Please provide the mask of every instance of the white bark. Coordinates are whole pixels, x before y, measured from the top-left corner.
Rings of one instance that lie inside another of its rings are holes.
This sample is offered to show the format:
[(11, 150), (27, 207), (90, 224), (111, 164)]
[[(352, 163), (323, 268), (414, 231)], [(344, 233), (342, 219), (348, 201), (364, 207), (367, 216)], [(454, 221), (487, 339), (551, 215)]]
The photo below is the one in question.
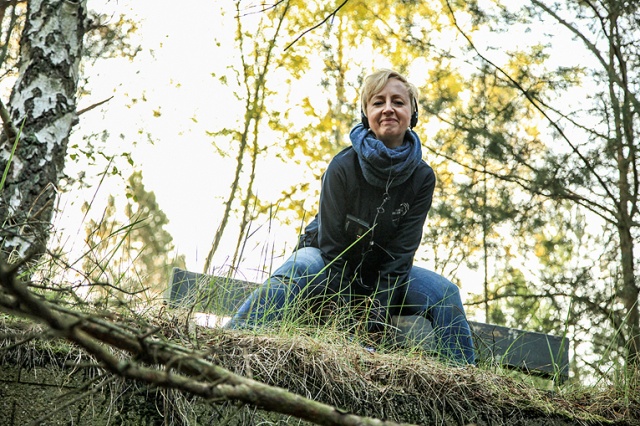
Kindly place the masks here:
[[(0, 198), (0, 249), (23, 257), (38, 241), (42, 247), (48, 238), (48, 225), (52, 216), (57, 184), (62, 176), (68, 139), (73, 126), (78, 120), (76, 110), (76, 91), (86, 23), (86, 1), (52, 0), (30, 0), (21, 41), (19, 76), (13, 88), (8, 107), (13, 125), (17, 128), (24, 126), (18, 147), (9, 167), (9, 174)], [(0, 144), (0, 173), (6, 166), (14, 141), (5, 139)]]

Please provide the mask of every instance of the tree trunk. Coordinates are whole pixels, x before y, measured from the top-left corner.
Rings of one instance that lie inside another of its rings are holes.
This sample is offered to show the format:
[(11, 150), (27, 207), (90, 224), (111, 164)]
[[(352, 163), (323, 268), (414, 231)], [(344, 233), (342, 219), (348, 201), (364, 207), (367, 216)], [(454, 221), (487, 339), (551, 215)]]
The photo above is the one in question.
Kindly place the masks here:
[[(8, 167), (7, 179), (0, 195), (0, 250), (21, 257), (34, 253), (42, 253), (48, 239), (53, 212), (57, 185), (62, 176), (68, 141), (72, 127), (78, 122), (76, 107), (76, 92), (87, 16), (86, 1), (54, 0), (30, 0), (20, 44), (21, 61), (19, 75), (11, 93), (8, 109), (8, 117), (3, 114), (5, 131), (0, 140), (0, 174)], [(11, 128), (21, 133), (13, 159), (11, 154), (16, 138)]]
[(634, 260), (633, 253), (634, 245), (630, 230), (627, 228), (619, 228), (622, 274), (622, 287), (619, 292), (619, 296), (625, 308), (626, 336), (627, 362), (632, 369), (640, 365), (640, 312), (638, 307), (639, 297), (639, 290), (636, 284), (636, 277), (634, 273)]
[(638, 305), (639, 288), (636, 284), (634, 245), (632, 234), (633, 223), (638, 211), (637, 197), (638, 179), (635, 162), (636, 142), (637, 133), (634, 128), (634, 122), (638, 112), (634, 112), (634, 102), (637, 107), (637, 100), (632, 92), (633, 86), (630, 82), (629, 62), (630, 58), (618, 52), (624, 51), (624, 42), (619, 35), (622, 29), (620, 5), (613, 5), (608, 16), (608, 41), (609, 45), (607, 73), (609, 77), (609, 91), (610, 105), (613, 112), (613, 127), (615, 138), (617, 171), (619, 176), (618, 183), (619, 200), (617, 216), (622, 282), (618, 294), (625, 308), (625, 326), (623, 332), (626, 339), (626, 362), (635, 368), (640, 360), (640, 319)]

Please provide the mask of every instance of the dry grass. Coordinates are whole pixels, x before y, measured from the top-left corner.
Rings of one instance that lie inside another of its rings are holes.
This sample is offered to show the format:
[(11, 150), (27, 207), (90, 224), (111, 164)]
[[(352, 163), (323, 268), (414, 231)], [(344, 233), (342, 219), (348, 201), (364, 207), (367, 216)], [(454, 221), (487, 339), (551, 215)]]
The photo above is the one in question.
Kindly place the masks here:
[[(294, 333), (261, 333), (230, 331), (186, 326), (188, 319), (171, 312), (147, 316), (141, 327), (160, 326), (164, 338), (172, 342), (206, 351), (209, 359), (233, 372), (284, 388), (311, 399), (327, 403), (347, 411), (372, 417), (419, 424), (535, 425), (597, 425), (601, 424), (640, 425), (640, 392), (628, 389), (585, 389), (569, 385), (552, 391), (539, 389), (523, 380), (480, 368), (469, 367), (457, 368), (449, 367), (417, 351), (398, 350), (372, 353), (347, 339), (343, 333), (329, 330), (299, 329)], [(0, 357), (3, 363), (14, 362), (25, 367), (51, 363), (60, 368), (89, 361), (80, 350), (60, 341), (40, 338), (14, 345), (21, 337), (42, 336), (43, 330), (25, 321), (8, 320), (6, 316), (2, 324), (4, 331)], [(176, 410), (165, 418), (183, 418), (182, 424), (192, 424), (194, 399), (165, 392), (162, 397)], [(228, 424), (244, 424), (255, 421), (255, 407), (237, 407), (231, 403), (211, 404), (218, 416), (230, 416), (236, 420)], [(286, 420), (272, 420), (263, 424), (275, 424)]]
[(226, 332), (218, 330), (206, 330), (199, 336), (199, 340), (211, 348), (211, 358), (232, 371), (278, 386), (283, 387), (312, 399), (322, 401), (350, 411), (374, 417), (423, 424), (527, 424), (523, 422), (550, 424), (640, 424), (640, 395), (626, 401), (610, 389), (600, 392), (594, 390), (558, 389), (554, 391), (540, 390), (521, 380), (474, 367), (455, 368), (444, 365), (430, 357), (416, 352), (400, 351), (384, 353), (372, 353), (338, 336), (312, 336), (301, 334), (293, 336), (265, 335), (243, 332)]

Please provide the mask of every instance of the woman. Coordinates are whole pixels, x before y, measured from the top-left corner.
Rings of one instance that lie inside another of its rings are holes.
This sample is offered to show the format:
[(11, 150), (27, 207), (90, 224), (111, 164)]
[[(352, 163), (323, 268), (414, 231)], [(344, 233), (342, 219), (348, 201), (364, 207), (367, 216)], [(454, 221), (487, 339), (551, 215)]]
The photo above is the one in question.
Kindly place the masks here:
[(417, 89), (396, 71), (382, 69), (366, 77), (361, 94), (362, 122), (354, 127), (350, 134), (352, 144), (334, 157), (323, 175), (318, 214), (307, 227), (295, 252), (267, 281), (248, 298), (226, 327), (237, 328), (278, 320), (282, 316), (283, 308), (297, 298), (308, 298), (329, 293), (339, 295), (341, 301), (370, 300), (368, 330), (375, 333), (383, 330), (392, 315), (422, 315), (431, 321), (439, 341), (442, 355), (455, 362), (474, 364), (475, 358), (471, 334), (457, 286), (436, 273), (413, 265), (413, 259), (422, 237), (425, 220), (431, 205), (436, 178), (433, 171), (422, 159), (420, 139), (412, 129), (417, 123)]

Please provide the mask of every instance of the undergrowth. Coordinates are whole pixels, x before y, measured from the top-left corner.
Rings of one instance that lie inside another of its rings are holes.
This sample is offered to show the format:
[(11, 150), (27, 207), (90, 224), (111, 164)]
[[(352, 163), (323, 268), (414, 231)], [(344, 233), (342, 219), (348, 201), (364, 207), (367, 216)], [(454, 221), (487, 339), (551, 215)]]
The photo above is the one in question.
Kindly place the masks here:
[[(373, 353), (335, 327), (287, 324), (283, 326), (250, 331), (232, 331), (186, 324), (189, 313), (183, 310), (153, 309), (134, 321), (127, 319), (128, 328), (134, 327), (137, 321), (141, 330), (153, 325), (159, 329), (158, 338), (207, 352), (207, 358), (231, 371), (361, 415), (419, 424), (449, 424), (508, 425), (539, 421), (543, 424), (571, 424), (590, 425), (603, 424), (638, 425), (640, 416), (640, 395), (631, 389), (617, 389), (613, 386), (583, 387), (576, 383), (568, 383), (563, 386), (539, 386), (527, 377), (494, 368), (476, 367), (451, 367), (414, 348), (384, 348)], [(209, 424), (228, 420), (232, 424), (278, 424), (284, 417), (228, 402), (216, 401), (206, 402), (177, 392), (112, 379), (80, 349), (57, 339), (45, 329), (28, 321), (3, 315), (0, 323), (3, 329), (0, 356), (3, 366), (8, 363), (28, 368), (44, 367), (57, 369), (68, 374), (80, 368), (91, 368), (86, 380), (96, 384), (103, 383), (102, 393), (110, 394), (112, 418), (124, 410), (137, 410), (147, 416), (152, 412), (158, 419), (171, 420), (168, 424)], [(142, 400), (155, 402), (141, 408), (132, 395), (146, 395)], [(294, 419), (287, 419), (287, 424), (295, 424)], [(111, 320), (120, 320), (114, 313)]]

